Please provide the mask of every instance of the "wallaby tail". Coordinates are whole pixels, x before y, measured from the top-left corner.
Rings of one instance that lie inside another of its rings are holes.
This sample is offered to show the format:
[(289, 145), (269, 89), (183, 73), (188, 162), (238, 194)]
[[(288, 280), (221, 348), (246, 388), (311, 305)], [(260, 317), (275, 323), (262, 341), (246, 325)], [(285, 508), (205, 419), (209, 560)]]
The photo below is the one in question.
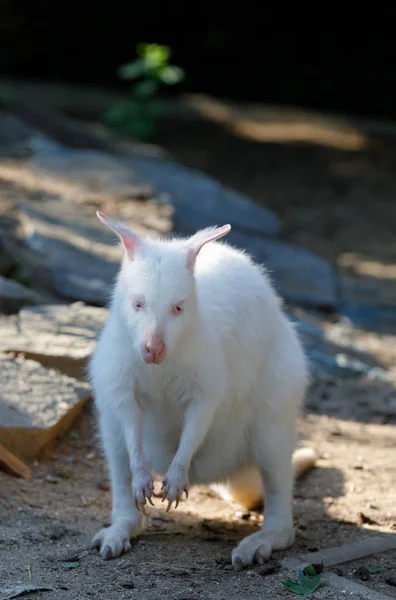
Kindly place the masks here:
[(292, 460), (293, 470), (295, 480), (299, 479), (303, 475), (310, 470), (315, 467), (316, 462), (318, 458), (318, 453), (312, 448), (308, 447), (305, 447), (298, 449), (294, 452)]

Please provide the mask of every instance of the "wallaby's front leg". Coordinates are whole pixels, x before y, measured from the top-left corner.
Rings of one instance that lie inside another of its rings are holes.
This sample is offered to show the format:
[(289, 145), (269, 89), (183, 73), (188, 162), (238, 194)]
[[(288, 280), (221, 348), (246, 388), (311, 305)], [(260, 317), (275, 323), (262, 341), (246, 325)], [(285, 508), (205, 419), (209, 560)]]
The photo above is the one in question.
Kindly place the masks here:
[(127, 448), (122, 424), (114, 410), (102, 409), (99, 416), (102, 443), (107, 462), (111, 482), (112, 498), (112, 521), (111, 526), (100, 530), (94, 538), (92, 543), (93, 547), (99, 547), (102, 558), (106, 560), (117, 557), (122, 553), (130, 549), (130, 539), (137, 536), (143, 527), (143, 518), (140, 512), (136, 509), (132, 489), (132, 478), (129, 454)]
[(143, 415), (135, 400), (122, 407), (122, 418), (124, 434), (130, 462), (130, 467), (132, 474), (132, 494), (136, 508), (146, 515), (145, 506), (147, 500), (153, 507), (154, 505), (151, 498), (154, 492), (154, 482), (143, 453), (142, 439), (143, 425)]
[(172, 462), (164, 479), (162, 488), (164, 493), (163, 500), (168, 500), (167, 513), (175, 500), (176, 509), (184, 491), (188, 498), (189, 480), (189, 470), (192, 458), (204, 440), (213, 421), (214, 414), (216, 405), (205, 398), (198, 398), (193, 400), (186, 410), (185, 418), (178, 449)]

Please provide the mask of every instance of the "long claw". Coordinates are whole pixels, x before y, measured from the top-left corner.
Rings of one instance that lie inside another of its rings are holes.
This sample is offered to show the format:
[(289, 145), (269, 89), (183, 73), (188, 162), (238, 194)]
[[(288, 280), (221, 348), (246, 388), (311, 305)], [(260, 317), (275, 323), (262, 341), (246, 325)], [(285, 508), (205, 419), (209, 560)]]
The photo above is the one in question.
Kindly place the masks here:
[(147, 516), (147, 515), (144, 504), (141, 504), (140, 507), (140, 509), (143, 515), (146, 516)]
[(183, 490), (185, 491), (186, 499), (188, 499), (188, 489)]
[(152, 497), (147, 497), (148, 502), (153, 506), (155, 506), (151, 498)]
[(140, 507), (138, 502), (136, 498), (135, 501), (135, 505), (138, 511), (140, 511)]
[(179, 498), (176, 498), (175, 507), (176, 510), (179, 504)]
[(172, 506), (172, 501), (169, 500), (168, 502), (168, 506), (167, 507), (166, 512), (170, 512), (169, 511)]
[(102, 556), (104, 560), (108, 560), (112, 558), (113, 557), (113, 553), (110, 547), (106, 545), (102, 552)]

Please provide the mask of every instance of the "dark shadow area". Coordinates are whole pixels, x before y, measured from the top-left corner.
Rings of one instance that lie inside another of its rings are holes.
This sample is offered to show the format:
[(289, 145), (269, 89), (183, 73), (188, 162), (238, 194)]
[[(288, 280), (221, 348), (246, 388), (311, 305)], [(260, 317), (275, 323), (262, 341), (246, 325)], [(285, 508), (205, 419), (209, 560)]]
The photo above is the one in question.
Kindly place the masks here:
[(294, 29), (273, 7), (267, 9), (264, 23), (261, 8), (254, 2), (249, 2), (239, 11), (225, 11), (222, 6), (204, 2), (194, 6), (194, 19), (190, 18), (190, 9), (186, 7), (138, 4), (129, 6), (119, 1), (111, 3), (60, 1), (55, 9), (49, 0), (32, 3), (5, 0), (0, 7), (1, 28), (0, 71), (10, 76), (41, 80), (128, 87), (117, 79), (117, 68), (134, 57), (135, 47), (140, 42), (155, 42), (168, 45), (173, 49), (175, 62), (186, 70), (188, 76), (182, 91), (210, 93), (217, 96), (275, 103), (284, 103), (364, 114), (395, 116), (396, 81), (394, 72), (395, 52), (393, 36), (383, 26), (394, 16), (390, 9), (382, 9), (377, 29), (370, 21), (372, 35), (368, 35), (364, 27), (348, 26), (338, 17), (324, 26), (306, 27), (305, 15), (298, 13)]
[[(284, 142), (294, 125), (286, 122), (281, 112), (278, 120), (266, 124), (261, 121), (264, 130), (260, 141), (260, 123), (256, 128), (247, 108), (236, 124), (231, 111), (208, 116), (197, 114), (194, 120), (163, 119), (154, 141), (169, 151), (177, 160), (189, 167), (204, 171), (225, 185), (249, 196), (264, 207), (272, 209), (281, 221), (281, 238), (287, 241), (314, 251), (331, 262), (341, 277), (339, 292), (341, 313), (362, 330), (393, 334), (396, 330), (396, 311), (394, 305), (396, 286), (393, 270), (396, 259), (396, 246), (394, 232), (396, 225), (396, 178), (393, 171), (396, 161), (396, 137), (375, 135), (360, 122), (356, 127), (343, 126), (342, 119), (322, 126), (307, 114), (306, 122), (301, 126), (300, 141)], [(280, 141), (267, 140), (275, 136), (274, 127), (278, 129)]]

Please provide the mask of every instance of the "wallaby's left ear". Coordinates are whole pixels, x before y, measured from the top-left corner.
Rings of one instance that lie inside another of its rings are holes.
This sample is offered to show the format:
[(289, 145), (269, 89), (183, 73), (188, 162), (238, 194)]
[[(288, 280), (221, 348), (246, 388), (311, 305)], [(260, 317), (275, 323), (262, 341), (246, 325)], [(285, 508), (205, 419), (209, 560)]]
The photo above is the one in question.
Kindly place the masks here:
[(190, 238), (187, 243), (188, 244), (187, 259), (187, 266), (189, 269), (193, 269), (198, 255), (203, 246), (207, 243), (223, 237), (231, 231), (231, 225), (228, 224), (221, 227), (210, 227), (203, 230), (199, 231)]
[(136, 248), (141, 245), (142, 241), (140, 237), (130, 229), (124, 225), (118, 222), (114, 221), (101, 212), (97, 211), (97, 215), (100, 221), (110, 228), (117, 234), (121, 241), (129, 259), (132, 260), (134, 259)]

